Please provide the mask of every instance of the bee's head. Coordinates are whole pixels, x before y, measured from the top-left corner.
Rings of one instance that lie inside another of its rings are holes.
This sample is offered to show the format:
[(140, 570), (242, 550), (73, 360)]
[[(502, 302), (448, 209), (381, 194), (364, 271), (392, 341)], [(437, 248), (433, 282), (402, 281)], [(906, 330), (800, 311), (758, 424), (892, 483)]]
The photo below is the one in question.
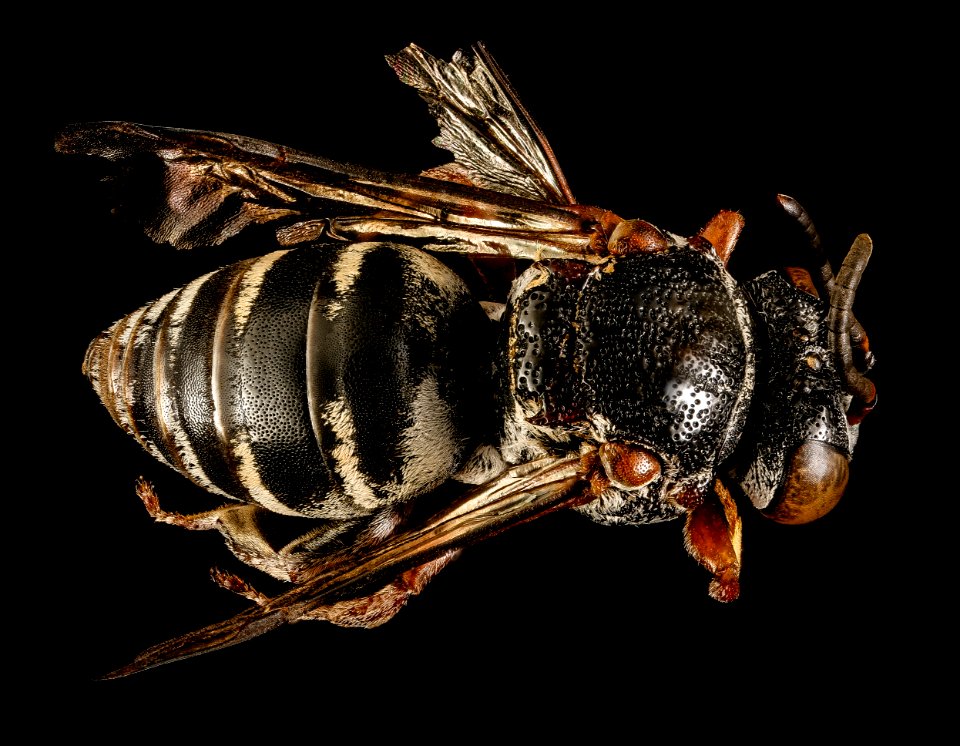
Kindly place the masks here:
[(849, 477), (849, 464), (857, 439), (860, 421), (876, 402), (875, 386), (865, 375), (874, 362), (864, 332), (851, 313), (855, 292), (872, 250), (870, 239), (864, 234), (856, 239), (836, 278), (828, 268), (816, 283), (807, 271), (767, 272), (746, 285), (758, 323), (758, 387), (748, 429), (741, 446), (745, 455), (738, 473), (741, 485), (755, 506), (775, 521), (794, 524), (811, 522), (831, 511), (842, 497)]

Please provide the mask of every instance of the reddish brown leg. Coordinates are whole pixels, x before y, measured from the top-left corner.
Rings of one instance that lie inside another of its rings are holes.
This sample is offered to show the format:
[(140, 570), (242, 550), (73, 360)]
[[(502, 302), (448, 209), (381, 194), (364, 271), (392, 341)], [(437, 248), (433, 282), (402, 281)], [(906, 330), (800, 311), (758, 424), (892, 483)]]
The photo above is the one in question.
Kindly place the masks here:
[(293, 581), (305, 562), (312, 562), (329, 542), (351, 526), (350, 521), (332, 522), (315, 527), (279, 549), (275, 549), (261, 531), (259, 520), (270, 512), (257, 505), (231, 504), (205, 512), (187, 515), (165, 511), (160, 507), (158, 496), (150, 483), (141, 478), (137, 482), (136, 491), (150, 516), (156, 521), (191, 530), (217, 530), (224, 538), (227, 547), (239, 560), (280, 580)]
[(302, 616), (302, 620), (318, 620), (327, 621), (339, 626), (371, 628), (381, 625), (389, 620), (398, 613), (412, 596), (419, 594), (430, 580), (450, 562), (460, 555), (460, 550), (451, 550), (432, 561), (404, 572), (394, 581), (368, 596), (340, 601), (327, 606), (319, 607)]
[(215, 583), (222, 588), (238, 595), (254, 603), (259, 606), (263, 606), (268, 602), (269, 598), (257, 590), (244, 580), (235, 574), (216, 568), (212, 568), (210, 574)]
[(709, 588), (710, 596), (719, 601), (732, 601), (739, 596), (739, 576), (741, 564), (741, 521), (735, 504), (729, 492), (719, 480), (715, 480), (713, 491), (702, 502), (688, 512), (685, 528), (685, 544), (689, 553), (714, 576)]

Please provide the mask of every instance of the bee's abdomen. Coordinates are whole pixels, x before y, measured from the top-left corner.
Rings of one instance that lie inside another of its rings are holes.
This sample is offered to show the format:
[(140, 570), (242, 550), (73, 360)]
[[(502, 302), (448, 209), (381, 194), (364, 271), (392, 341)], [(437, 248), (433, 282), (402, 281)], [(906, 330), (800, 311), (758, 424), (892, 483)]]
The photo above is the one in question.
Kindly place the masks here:
[(413, 249), (381, 243), (279, 251), (210, 273), (121, 319), (90, 345), (84, 371), (113, 418), (151, 453), (205, 488), (242, 501), (258, 503), (277, 512), (333, 518), (353, 518), (422, 493), (445, 481), (459, 466), (479, 432), (477, 410), (487, 399), (490, 348), (486, 317), (457, 276), (437, 260)]

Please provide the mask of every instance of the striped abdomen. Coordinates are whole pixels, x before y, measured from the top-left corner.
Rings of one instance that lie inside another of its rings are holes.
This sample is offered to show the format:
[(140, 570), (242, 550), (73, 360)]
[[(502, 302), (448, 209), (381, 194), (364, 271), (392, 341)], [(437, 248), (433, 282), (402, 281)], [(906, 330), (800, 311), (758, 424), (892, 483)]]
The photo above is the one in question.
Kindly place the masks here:
[(374, 243), (278, 251), (212, 272), (121, 319), (89, 346), (84, 370), (113, 418), (151, 453), (206, 489), (245, 502), (257, 503), (279, 513), (329, 518), (358, 517), (432, 489), (456, 471), (477, 436), (478, 411), (487, 406), (489, 382), (488, 320), (459, 278), (438, 260), (412, 248)]

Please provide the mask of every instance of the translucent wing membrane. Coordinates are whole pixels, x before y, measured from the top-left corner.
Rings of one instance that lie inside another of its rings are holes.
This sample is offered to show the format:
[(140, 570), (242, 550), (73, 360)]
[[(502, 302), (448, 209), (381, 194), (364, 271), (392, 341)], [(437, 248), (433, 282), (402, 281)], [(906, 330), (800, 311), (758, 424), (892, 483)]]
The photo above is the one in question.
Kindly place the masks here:
[(148, 126), (118, 121), (76, 125), (62, 132), (56, 147), (62, 152), (100, 156), (125, 165), (142, 167), (142, 159), (153, 160), (160, 170), (137, 169), (138, 186), (147, 175), (151, 181), (142, 187), (151, 195), (162, 188), (162, 198), (150, 201), (151, 213), (145, 216), (145, 232), (155, 241), (186, 249), (218, 244), (253, 224), (278, 223), (281, 241), (287, 244), (327, 237), (342, 240), (398, 239), (431, 250), (493, 255), (504, 254), (520, 258), (583, 257), (605, 252), (607, 231), (617, 218), (596, 208), (557, 206), (507, 193), (437, 179), (381, 172), (336, 162), (240, 135)]
[(289, 623), (320, 617), (324, 606), (374, 590), (409, 569), (425, 564), (448, 552), (454, 551), (555, 510), (571, 507), (583, 500), (582, 490), (575, 490), (592, 458), (571, 455), (560, 458), (550, 457), (509, 469), (492, 481), (474, 490), (457, 503), (424, 524), (393, 536), (381, 544), (361, 552), (350, 548), (325, 558), (318, 564), (304, 571), (304, 579), (291, 590), (272, 598), (263, 598), (261, 604), (232, 618), (160, 644), (143, 652), (130, 664), (109, 674), (105, 678), (117, 678), (170, 662), (238, 644)]
[(481, 43), (473, 47), (473, 55), (457, 51), (451, 62), (440, 60), (413, 44), (387, 59), (401, 80), (415, 89), (428, 104), (440, 127), (441, 135), (434, 141), (437, 146), (451, 152), (472, 184), (510, 194), (560, 204), (571, 204), (575, 201), (550, 147), (541, 131), (521, 103), (503, 73)]

